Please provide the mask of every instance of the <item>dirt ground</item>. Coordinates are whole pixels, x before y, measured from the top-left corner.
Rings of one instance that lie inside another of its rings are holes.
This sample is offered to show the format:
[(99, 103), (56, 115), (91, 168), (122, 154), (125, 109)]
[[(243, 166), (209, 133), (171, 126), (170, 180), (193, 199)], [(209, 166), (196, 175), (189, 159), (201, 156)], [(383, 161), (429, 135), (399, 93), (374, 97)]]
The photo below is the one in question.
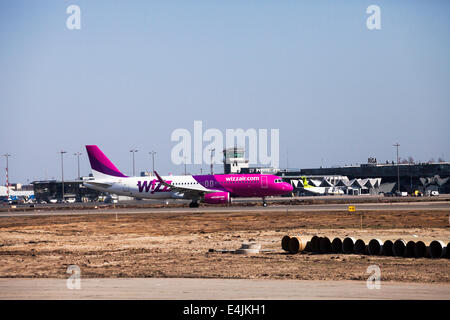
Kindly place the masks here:
[[(406, 258), (336, 254), (287, 254), (281, 250), (281, 238), (285, 235), (343, 237), (350, 236), (367, 240), (374, 238), (395, 240), (399, 238), (430, 241), (438, 238), (446, 243), (450, 242), (449, 211), (363, 211), (363, 230), (359, 216), (341, 212), (274, 212), (267, 209), (257, 213), (250, 212), (180, 213), (167, 213), (157, 212), (121, 215), (107, 214), (18, 217), (0, 218), (0, 277), (18, 277), (67, 278), (66, 270), (70, 264), (80, 266), (82, 278), (135, 277), (166, 277), (330, 280), (364, 280), (368, 278), (367, 268), (371, 265), (378, 265), (381, 270), (381, 279), (389, 281), (450, 283), (450, 259)], [(243, 255), (208, 251), (212, 249), (237, 249), (245, 242), (255, 242), (261, 244), (264, 251), (256, 255)]]

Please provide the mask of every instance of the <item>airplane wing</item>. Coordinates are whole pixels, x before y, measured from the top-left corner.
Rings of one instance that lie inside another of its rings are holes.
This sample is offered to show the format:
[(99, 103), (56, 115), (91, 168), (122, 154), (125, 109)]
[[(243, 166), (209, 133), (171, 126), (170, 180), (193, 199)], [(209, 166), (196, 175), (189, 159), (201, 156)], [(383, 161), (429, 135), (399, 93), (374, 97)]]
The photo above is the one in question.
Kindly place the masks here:
[(319, 189), (323, 187), (314, 187), (308, 186), (310, 187), (306, 187), (300, 188), (303, 190), (307, 192), (312, 194), (317, 195), (325, 194), (325, 188), (321, 189)]
[(219, 191), (207, 189), (204, 187), (200, 185), (191, 187), (179, 186), (168, 183), (163, 179), (159, 176), (159, 175), (155, 170), (155, 174), (159, 182), (160, 183), (174, 191), (176, 191), (182, 193), (187, 197), (189, 198), (193, 198), (200, 197), (207, 193), (215, 192)]

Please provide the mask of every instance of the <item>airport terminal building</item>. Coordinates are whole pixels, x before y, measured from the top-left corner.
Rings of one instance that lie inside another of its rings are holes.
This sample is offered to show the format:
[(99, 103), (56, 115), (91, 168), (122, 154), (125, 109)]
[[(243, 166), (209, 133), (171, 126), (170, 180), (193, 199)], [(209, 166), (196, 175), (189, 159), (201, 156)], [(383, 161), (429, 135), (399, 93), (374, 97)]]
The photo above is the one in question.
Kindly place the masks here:
[(36, 201), (40, 203), (43, 202), (49, 203), (52, 199), (59, 200), (63, 199), (63, 187), (64, 189), (64, 200), (72, 199), (77, 202), (96, 201), (102, 193), (98, 191), (88, 188), (83, 185), (83, 180), (74, 180), (66, 181), (65, 180), (63, 184), (62, 181), (50, 180), (43, 181), (34, 181), (32, 184), (34, 188), (34, 194), (36, 198)]
[[(373, 161), (368, 161), (369, 163), (356, 166), (350, 166), (326, 168), (317, 168), (293, 170), (283, 170), (271, 168), (253, 168), (251, 167), (241, 168), (240, 173), (260, 173), (275, 174), (281, 176), (285, 180), (291, 181), (294, 187), (296, 183), (300, 182), (302, 177), (318, 181), (323, 185), (336, 180), (336, 177), (346, 177), (337, 182), (343, 185), (357, 187), (361, 184), (360, 193), (389, 193), (397, 190), (398, 180), (400, 183), (400, 191), (404, 191), (410, 194), (417, 190), (425, 194), (428, 191), (437, 191), (440, 193), (450, 193), (450, 162), (430, 163), (409, 163), (405, 164), (385, 163), (381, 164)], [(378, 185), (372, 184), (370, 179), (380, 179)]]
[(281, 173), (282, 176), (299, 175), (320, 175), (324, 176), (331, 175), (336, 175), (347, 176), (350, 180), (355, 179), (381, 178), (382, 184), (392, 184), (394, 190), (397, 190), (398, 176), (400, 179), (400, 190), (411, 193), (417, 190), (425, 193), (428, 190), (438, 191), (440, 193), (450, 193), (450, 162), (443, 162), (440, 163), (404, 164), (362, 164), (359, 166), (354, 166), (330, 168), (303, 169), (298, 172), (287, 172)]

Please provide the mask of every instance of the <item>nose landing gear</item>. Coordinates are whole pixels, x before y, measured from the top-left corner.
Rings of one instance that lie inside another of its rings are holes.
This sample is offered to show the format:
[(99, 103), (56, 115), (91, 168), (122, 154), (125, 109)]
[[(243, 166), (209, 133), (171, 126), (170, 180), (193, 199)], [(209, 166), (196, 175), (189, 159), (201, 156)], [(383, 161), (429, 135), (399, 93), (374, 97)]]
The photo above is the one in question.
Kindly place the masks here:
[(263, 202), (262, 206), (263, 204), (263, 207), (267, 207), (267, 203), (265, 199), (265, 197), (262, 198)]

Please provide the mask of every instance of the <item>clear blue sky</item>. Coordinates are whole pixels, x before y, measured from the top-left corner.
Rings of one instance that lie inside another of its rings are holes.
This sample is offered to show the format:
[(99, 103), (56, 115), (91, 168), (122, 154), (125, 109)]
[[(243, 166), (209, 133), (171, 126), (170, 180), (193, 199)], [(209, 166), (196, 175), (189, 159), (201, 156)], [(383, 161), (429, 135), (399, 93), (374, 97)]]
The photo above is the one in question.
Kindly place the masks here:
[[(450, 160), (450, 1), (327, 1), (249, 0), (161, 1), (28, 1), (6, 0), (0, 2), (0, 106), (1, 110), (0, 153), (10, 153), (10, 182), (23, 182), (61, 176), (59, 150), (65, 149), (65, 178), (75, 177), (77, 167), (74, 152), (81, 151), (81, 173), (85, 175), (90, 172), (84, 144), (98, 144), (116, 165), (127, 174), (132, 172), (131, 147), (141, 150), (136, 154), (136, 170), (152, 169), (149, 151), (156, 150), (156, 167), (162, 174), (183, 172), (183, 167), (172, 165), (169, 152), (174, 145), (169, 136), (175, 128), (193, 129), (193, 120), (203, 120), (204, 128), (257, 128), (280, 128), (280, 165), (285, 168), (288, 151), (290, 167), (303, 168), (363, 163), (371, 156), (381, 161), (395, 159), (394, 143), (400, 142), (400, 155), (423, 161), (440, 157)], [(366, 8), (373, 3), (381, 8), (381, 30), (371, 31), (366, 28)], [(81, 7), (81, 30), (68, 30), (66, 9), (71, 3)], [(0, 183), (4, 184), (4, 169), (1, 170)], [(199, 166), (187, 170), (199, 173)], [(6, 167), (3, 156), (0, 167)]]

